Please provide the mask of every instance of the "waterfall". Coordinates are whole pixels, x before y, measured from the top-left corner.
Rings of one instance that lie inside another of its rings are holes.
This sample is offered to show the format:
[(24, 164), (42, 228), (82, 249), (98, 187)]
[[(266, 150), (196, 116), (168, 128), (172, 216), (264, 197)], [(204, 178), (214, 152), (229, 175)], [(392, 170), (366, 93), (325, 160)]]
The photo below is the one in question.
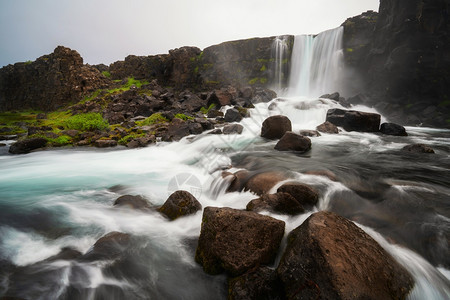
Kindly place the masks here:
[(338, 90), (339, 86), (339, 79), (343, 64), (342, 40), (343, 34), (343, 26), (338, 28), (326, 31), (321, 33), (316, 36), (310, 35), (300, 35), (295, 37), (291, 61), (291, 69), (288, 92), (289, 96), (302, 96), (317, 97), (325, 93), (331, 93)]
[(285, 86), (284, 81), (285, 83), (285, 74), (284, 70), (287, 64), (288, 44), (288, 36), (277, 36), (274, 40), (272, 47), (272, 57), (274, 60), (274, 81), (273, 79), (274, 87), (273, 87), (277, 92), (281, 92)]

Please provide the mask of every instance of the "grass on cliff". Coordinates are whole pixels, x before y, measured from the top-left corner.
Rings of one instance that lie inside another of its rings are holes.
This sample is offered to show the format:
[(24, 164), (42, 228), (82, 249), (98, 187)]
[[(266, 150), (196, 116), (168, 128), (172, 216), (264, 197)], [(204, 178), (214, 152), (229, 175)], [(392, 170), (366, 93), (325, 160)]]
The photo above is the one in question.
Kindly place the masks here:
[(136, 124), (139, 126), (147, 126), (152, 125), (158, 123), (168, 122), (169, 120), (164, 117), (161, 113), (154, 113), (149, 117), (141, 121), (137, 121)]
[(111, 89), (100, 89), (95, 91), (89, 95), (84, 98), (80, 103), (84, 103), (88, 101), (91, 101), (101, 95), (103, 98), (109, 95), (111, 95), (117, 93), (121, 93), (129, 90), (132, 86), (137, 86), (135, 87), (139, 88), (143, 85), (149, 84), (148, 83), (148, 81), (134, 79), (133, 77), (129, 77), (128, 79), (127, 77), (127, 82), (118, 87)]
[(109, 128), (109, 123), (104, 119), (100, 113), (86, 113), (84, 114), (80, 114), (72, 116), (65, 120), (64, 125), (65, 129), (73, 129), (83, 131), (105, 130)]

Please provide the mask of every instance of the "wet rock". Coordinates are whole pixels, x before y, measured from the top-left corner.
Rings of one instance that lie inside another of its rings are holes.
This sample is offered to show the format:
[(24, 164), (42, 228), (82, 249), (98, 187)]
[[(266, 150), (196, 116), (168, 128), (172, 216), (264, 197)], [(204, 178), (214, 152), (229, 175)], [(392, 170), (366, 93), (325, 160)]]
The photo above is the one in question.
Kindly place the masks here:
[(59, 253), (44, 260), (44, 262), (53, 262), (59, 260), (73, 260), (77, 259), (82, 256), (82, 253), (79, 251), (73, 248), (69, 247), (63, 247)]
[(237, 122), (241, 121), (243, 117), (242, 116), (238, 110), (234, 108), (231, 108), (226, 111), (224, 118), (225, 122)]
[(287, 298), (294, 299), (405, 299), (414, 283), (409, 273), (394, 260), (376, 241), (350, 221), (331, 212), (320, 212), (312, 215), (301, 225), (289, 233), (287, 247), (278, 267), (277, 272), (284, 285)]
[(117, 146), (117, 141), (113, 140), (105, 139), (99, 139), (94, 142), (94, 146), (100, 148), (114, 147)]
[(223, 130), (223, 134), (241, 134), (243, 130), (243, 126), (239, 124), (231, 124), (223, 127), (222, 132)]
[(277, 213), (292, 215), (296, 215), (304, 212), (304, 208), (294, 197), (287, 193), (280, 192), (275, 194), (265, 194), (260, 197), (249, 202), (246, 207), (246, 211), (253, 211), (257, 212), (265, 210)]
[(244, 189), (249, 190), (254, 193), (260, 196), (267, 193), (279, 182), (288, 179), (283, 173), (275, 171), (271, 171), (269, 172), (265, 172), (254, 175), (249, 178), (244, 184)]
[(304, 136), (313, 137), (318, 137), (322, 135), (316, 130), (300, 130), (300, 134)]
[(343, 127), (347, 131), (370, 132), (377, 132), (379, 131), (381, 116), (378, 114), (351, 110), (333, 109), (328, 109), (327, 114), (326, 120), (334, 124), (334, 125)]
[(228, 284), (228, 300), (245, 300), (249, 299), (268, 300), (284, 300), (282, 284), (274, 270), (267, 267), (261, 267), (253, 271), (249, 272), (237, 277), (229, 279)]
[(29, 138), (31, 139), (26, 139), (18, 141), (10, 145), (9, 152), (13, 154), (25, 154), (37, 149), (45, 147), (47, 143), (47, 140), (43, 138)]
[(339, 101), (340, 97), (340, 94), (337, 92), (330, 94), (325, 94), (319, 97), (320, 98), (329, 99), (337, 101)]
[(238, 171), (233, 174), (226, 172), (223, 173), (224, 178), (229, 177), (228, 181), (229, 180), (230, 184), (226, 191), (227, 192), (239, 192), (243, 190), (244, 186), (248, 179), (250, 174), (247, 170), (241, 170), (239, 171)]
[(163, 141), (178, 141), (184, 137), (193, 134), (199, 134), (203, 132), (203, 128), (201, 124), (193, 122), (189, 120), (185, 121), (175, 118), (172, 122), (168, 127), (167, 132), (163, 136)]
[(132, 149), (132, 148), (145, 147), (150, 144), (156, 142), (156, 138), (154, 135), (151, 135), (143, 137), (137, 138), (136, 138), (132, 140), (126, 144), (126, 147)]
[(339, 132), (337, 126), (327, 121), (317, 126), (316, 129), (321, 132), (325, 133), (334, 134), (338, 134)]
[(209, 118), (223, 117), (224, 115), (224, 113), (216, 109), (212, 109), (208, 111), (207, 116)]
[(202, 226), (195, 258), (197, 262), (201, 264), (205, 272), (209, 274), (218, 274), (224, 271), (228, 272), (232, 276), (237, 276), (257, 266), (273, 262), (284, 234), (285, 222), (278, 220), (252, 212), (242, 211), (229, 208), (205, 207), (203, 215)]
[(282, 138), (284, 134), (288, 131), (292, 131), (292, 125), (290, 119), (285, 116), (279, 115), (275, 115), (277, 116), (272, 116), (265, 119), (262, 125), (261, 132), (261, 137), (263, 137), (269, 139), (278, 139)]
[(102, 259), (113, 259), (117, 257), (122, 253), (130, 246), (131, 236), (128, 234), (114, 231), (109, 233), (102, 237), (93, 245), (92, 249), (83, 256), (82, 259), (90, 261)]
[(288, 131), (283, 136), (278, 142), (275, 146), (274, 149), (280, 151), (288, 151), (305, 152), (310, 150), (311, 148), (311, 140), (307, 137)]
[(171, 194), (164, 204), (159, 209), (160, 212), (166, 216), (171, 220), (174, 220), (180, 217), (187, 215), (194, 214), (198, 211), (202, 209), (202, 205), (198, 201), (192, 194), (188, 192), (183, 190), (179, 190)]
[(301, 183), (295, 182), (290, 182), (284, 184), (277, 189), (277, 193), (287, 193), (296, 199), (297, 202), (306, 207), (310, 207), (316, 205), (319, 199), (319, 195), (317, 191), (309, 186)]
[(404, 151), (415, 153), (435, 153), (433, 149), (429, 146), (422, 144), (415, 144), (411, 145), (408, 145), (402, 148), (403, 152)]
[(257, 89), (256, 88), (255, 95), (252, 99), (251, 102), (255, 104), (260, 103), (266, 103), (277, 97), (277, 93), (272, 90), (268, 89), (259, 89), (261, 88)]
[(402, 136), (407, 136), (407, 134), (405, 129), (403, 126), (393, 123), (382, 123), (380, 127), (380, 132), (387, 135)]
[(151, 204), (143, 197), (138, 195), (139, 196), (127, 195), (123, 195), (115, 200), (113, 206), (134, 209), (142, 210), (146, 210), (151, 208)]
[(198, 111), (203, 107), (206, 106), (206, 101), (202, 99), (196, 95), (190, 95), (184, 102), (183, 100), (182, 108), (187, 111), (193, 112)]
[(218, 128), (216, 129), (215, 129), (209, 132), (208, 134), (222, 134), (222, 129)]

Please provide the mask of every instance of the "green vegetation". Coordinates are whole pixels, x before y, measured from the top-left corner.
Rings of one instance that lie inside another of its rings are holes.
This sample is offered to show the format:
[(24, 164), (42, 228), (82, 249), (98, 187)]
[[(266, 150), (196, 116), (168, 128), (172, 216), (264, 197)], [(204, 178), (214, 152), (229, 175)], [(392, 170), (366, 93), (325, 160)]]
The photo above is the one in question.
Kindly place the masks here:
[(32, 63), (34, 61), (29, 60), (23, 63), (26, 65), (28, 65)]
[(108, 71), (103, 71), (102, 73), (105, 77), (110, 78), (111, 77), (111, 73)]
[(107, 121), (103, 119), (100, 113), (87, 113), (85, 114), (81, 114), (75, 115), (69, 118), (64, 122), (65, 128), (79, 130), (83, 131), (102, 130), (108, 129), (109, 125)]
[[(105, 89), (100, 89), (95, 91), (91, 94), (90, 95), (85, 97), (80, 103), (84, 103), (88, 101), (90, 101), (96, 98), (101, 95), (105, 97), (109, 95), (121, 92), (124, 92), (130, 89), (133, 85), (139, 88), (143, 85), (148, 84), (148, 82), (146, 81), (137, 80), (132, 77), (129, 77), (126, 83), (119, 87), (112, 89), (107, 90)], [(117, 80), (120, 81), (122, 80)], [(116, 82), (118, 81), (113, 81)]]
[(185, 114), (180, 113), (178, 114), (177, 114), (173, 117), (176, 118), (186, 121), (189, 120), (193, 120), (194, 118), (190, 116), (185, 115)]
[(199, 70), (199, 68), (197, 65), (194, 70), (194, 74), (198, 74)]
[(204, 114), (208, 114), (208, 113), (210, 110), (215, 108), (215, 104), (213, 102), (208, 108), (202, 107), (200, 110), (200, 112)]
[(251, 85), (257, 84), (258, 82), (262, 84), (268, 83), (267, 82), (267, 78), (263, 77), (259, 78), (261, 77), (257, 77), (252, 79), (247, 82)]
[(450, 105), (450, 100), (446, 100), (441, 102), (440, 101), (439, 106), (443, 107), (448, 106)]
[(355, 51), (351, 48), (346, 48), (346, 52), (352, 52)]
[(72, 144), (72, 138), (69, 136), (66, 135), (62, 135), (56, 138), (46, 138), (48, 142), (49, 143), (53, 146), (60, 147), (58, 146), (63, 146), (67, 145)]
[(258, 59), (256, 60), (260, 63), (264, 63), (263, 64), (268, 62), (270, 60), (264, 59)]
[(264, 72), (266, 70), (266, 66), (264, 64), (260, 69), (261, 72)]
[(118, 140), (118, 144), (123, 145), (125, 145), (133, 139), (145, 136), (145, 133), (132, 133), (128, 135), (127, 135), (122, 138)]
[(139, 126), (145, 126), (152, 125), (158, 123), (168, 122), (168, 120), (164, 117), (163, 117), (161, 113), (154, 113), (149, 117), (141, 121), (137, 121), (136, 124)]

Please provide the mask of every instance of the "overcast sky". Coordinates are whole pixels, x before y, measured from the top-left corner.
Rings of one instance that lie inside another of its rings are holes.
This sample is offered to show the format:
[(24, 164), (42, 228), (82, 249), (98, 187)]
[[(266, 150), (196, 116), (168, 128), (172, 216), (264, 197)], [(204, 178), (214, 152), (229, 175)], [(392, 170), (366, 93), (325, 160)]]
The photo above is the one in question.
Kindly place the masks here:
[(346, 18), (357, 15), (367, 10), (378, 10), (379, 0), (194, 0), (32, 0), (0, 0), (0, 67), (17, 62), (31, 60), (52, 52), (56, 46), (63, 45), (78, 51), (84, 59), (85, 63), (95, 64), (102, 63), (109, 64), (118, 60), (123, 60), (128, 54), (143, 55), (165, 54), (170, 49), (186, 46), (196, 46), (202, 49), (225, 41), (256, 37), (263, 37), (286, 34), (314, 34), (339, 26)]

